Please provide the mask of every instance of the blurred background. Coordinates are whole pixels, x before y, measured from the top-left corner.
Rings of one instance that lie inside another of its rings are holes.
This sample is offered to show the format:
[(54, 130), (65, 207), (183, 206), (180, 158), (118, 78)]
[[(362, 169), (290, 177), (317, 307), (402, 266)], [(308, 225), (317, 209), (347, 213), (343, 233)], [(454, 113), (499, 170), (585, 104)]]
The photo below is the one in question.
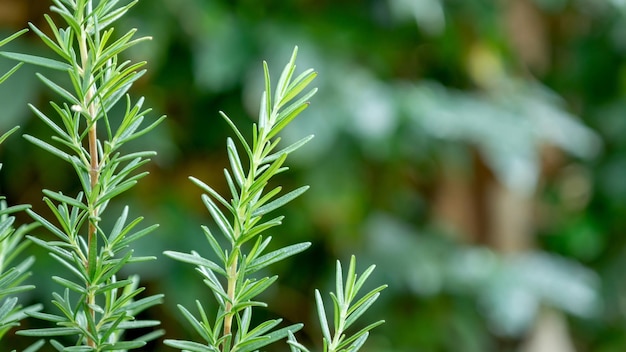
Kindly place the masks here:
[[(223, 110), (249, 135), (262, 90), (262, 60), (267, 60), (275, 80), (295, 45), (299, 45), (298, 70), (314, 67), (320, 74), (313, 85), (320, 88), (311, 105), (282, 136), (288, 142), (315, 133), (315, 139), (287, 160), (291, 170), (275, 181), (290, 190), (307, 183), (312, 189), (285, 209), (285, 225), (272, 231), (275, 246), (311, 240), (312, 249), (271, 269), (283, 279), (263, 297), (271, 306), (256, 313), (260, 319), (277, 316), (307, 324), (298, 338), (313, 349), (322, 350), (314, 304), (313, 289), (333, 290), (335, 260), (357, 255), (360, 271), (375, 263), (377, 267), (369, 288), (385, 283), (390, 286), (360, 323), (384, 319), (388, 322), (374, 331), (365, 351), (391, 352), (428, 351), (612, 352), (626, 351), (626, 236), (626, 1), (614, 0), (294, 0), (290, 1), (142, 0), (119, 24), (120, 31), (135, 27), (154, 39), (129, 51), (129, 59), (148, 61), (148, 73), (132, 90), (134, 97), (145, 96), (155, 118), (166, 113), (168, 119), (153, 133), (134, 143), (133, 148), (157, 150), (147, 178), (108, 209), (112, 222), (125, 204), (147, 224), (160, 223), (160, 229), (134, 247), (137, 254), (158, 256), (157, 262), (127, 267), (127, 273), (139, 272), (148, 293), (166, 293), (165, 304), (145, 314), (162, 321), (168, 338), (196, 339), (175, 307), (178, 302), (190, 306), (195, 299), (211, 303), (211, 294), (190, 266), (179, 264), (161, 254), (165, 249), (210, 253), (199, 225), (214, 226), (200, 200), (200, 190), (186, 179), (190, 174), (226, 192), (222, 171), (227, 165), (224, 140), (232, 133), (217, 112)], [(43, 214), (42, 187), (75, 195), (79, 188), (72, 168), (16, 136), (12, 136), (1, 148), (0, 192), (12, 203), (27, 203)], [(25, 66), (0, 88), (0, 132), (21, 124), (21, 132), (45, 138), (52, 133), (25, 107), (28, 101), (43, 109), (53, 97), (33, 75), (37, 68)], [(44, 29), (48, 0), (0, 0), (0, 21), (2, 38), (32, 22)], [(63, 271), (40, 248), (30, 247), (37, 257), (31, 282), (38, 287), (23, 300), (50, 302), (50, 291), (59, 289), (49, 277)], [(30, 33), (7, 49), (51, 55)], [(17, 349), (27, 342), (11, 336), (3, 342)], [(146, 351), (171, 350), (154, 343)], [(14, 64), (1, 59), (0, 73)], [(26, 327), (41, 323), (27, 320)]]

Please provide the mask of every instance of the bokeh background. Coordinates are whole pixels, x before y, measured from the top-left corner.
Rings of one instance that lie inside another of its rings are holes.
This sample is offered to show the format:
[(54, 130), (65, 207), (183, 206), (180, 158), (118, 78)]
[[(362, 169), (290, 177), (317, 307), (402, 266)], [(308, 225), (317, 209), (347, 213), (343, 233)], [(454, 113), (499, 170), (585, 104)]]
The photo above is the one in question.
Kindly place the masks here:
[[(146, 224), (159, 223), (162, 227), (134, 247), (138, 254), (158, 256), (156, 262), (127, 268), (127, 273), (139, 273), (149, 293), (166, 293), (165, 304), (149, 311), (147, 317), (162, 320), (168, 338), (195, 338), (174, 305), (191, 305), (196, 298), (209, 303), (212, 296), (191, 267), (179, 264), (160, 254), (167, 249), (210, 253), (199, 226), (212, 223), (200, 200), (200, 190), (186, 179), (191, 174), (225, 192), (222, 170), (228, 165), (224, 142), (230, 131), (217, 112), (222, 109), (247, 132), (255, 118), (262, 89), (262, 60), (266, 59), (276, 78), (295, 45), (299, 45), (298, 69), (316, 68), (319, 91), (308, 108), (282, 136), (289, 142), (314, 133), (316, 138), (287, 161), (292, 170), (275, 181), (289, 190), (308, 183), (312, 189), (285, 209), (285, 224), (272, 232), (276, 246), (312, 240), (310, 250), (271, 269), (283, 279), (263, 297), (271, 306), (258, 312), (259, 318), (282, 316), (287, 322), (306, 322), (300, 341), (320, 351), (320, 335), (313, 303), (313, 289), (332, 290), (335, 260), (357, 255), (360, 271), (374, 262), (378, 267), (369, 285), (389, 284), (376, 306), (362, 319), (363, 324), (382, 318), (388, 322), (375, 330), (365, 351), (390, 352), (429, 351), (616, 352), (626, 350), (626, 64), (626, 2), (618, 0), (238, 0), (143, 0), (119, 23), (120, 31), (135, 27), (155, 39), (132, 49), (128, 58), (148, 61), (148, 74), (133, 88), (133, 96), (145, 96), (155, 118), (166, 113), (168, 118), (155, 132), (134, 143), (135, 148), (156, 150), (159, 154), (147, 168), (151, 174), (112, 206), (111, 216), (126, 203)], [(12, 203), (28, 203), (43, 214), (42, 187), (73, 194), (79, 190), (72, 169), (16, 136), (12, 136), (1, 148), (0, 192)], [(38, 68), (25, 66), (0, 88), (0, 132), (19, 124), (22, 132), (43, 137), (52, 134), (25, 106), (29, 101), (43, 109), (53, 97), (33, 75)], [(50, 4), (43, 0), (0, 0), (0, 22), (4, 37), (32, 22), (45, 29), (43, 18)], [(49, 302), (54, 285), (49, 276), (63, 272), (44, 252), (32, 246), (37, 259), (31, 281), (38, 287), (23, 300)], [(7, 49), (51, 55), (30, 33)], [(2, 349), (22, 347), (27, 341), (9, 336)], [(145, 351), (166, 351), (165, 347), (153, 343)], [(2, 73), (14, 63), (2, 58), (0, 68)], [(39, 322), (27, 320), (25, 326), (36, 326)]]

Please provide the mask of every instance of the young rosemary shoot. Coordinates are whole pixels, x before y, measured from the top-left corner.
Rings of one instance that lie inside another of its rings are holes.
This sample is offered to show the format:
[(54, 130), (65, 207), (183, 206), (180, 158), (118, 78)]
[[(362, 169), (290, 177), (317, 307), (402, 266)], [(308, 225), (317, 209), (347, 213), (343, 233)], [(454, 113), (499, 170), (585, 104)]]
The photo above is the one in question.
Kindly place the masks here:
[[(332, 335), (327, 318), (322, 296), (318, 290), (314, 291), (323, 337), (323, 352), (356, 352), (364, 345), (369, 335), (370, 330), (384, 323), (384, 320), (380, 320), (364, 327), (350, 337), (346, 337), (345, 332), (378, 298), (381, 292), (388, 285), (382, 285), (370, 291), (355, 302), (359, 293), (365, 282), (374, 270), (375, 266), (370, 266), (359, 278), (356, 272), (356, 258), (352, 255), (344, 284), (341, 263), (337, 260), (336, 271), (336, 293), (330, 293), (333, 304), (334, 317), (333, 321), (334, 334)], [(294, 335), (290, 334), (288, 340), (292, 352), (310, 352), (306, 347), (297, 342)]]
[[(309, 186), (304, 186), (280, 196), (281, 187), (277, 186), (266, 192), (269, 181), (274, 175), (288, 170), (283, 165), (288, 155), (302, 146), (313, 137), (309, 136), (280, 150), (276, 150), (281, 138), (276, 135), (309, 105), (308, 100), (317, 92), (315, 88), (300, 96), (317, 74), (310, 68), (293, 79), (297, 49), (295, 48), (291, 58), (280, 76), (272, 99), (270, 77), (266, 63), (264, 63), (265, 91), (262, 97), (258, 124), (253, 124), (252, 143), (248, 143), (234, 123), (222, 112), (223, 117), (233, 130), (248, 161), (246, 169), (240, 157), (239, 150), (231, 138), (227, 139), (227, 151), (231, 170), (225, 169), (225, 177), (231, 193), (229, 202), (212, 188), (196, 178), (190, 179), (206, 192), (201, 198), (220, 231), (227, 241), (229, 248), (224, 248), (207, 226), (203, 227), (205, 236), (214, 255), (214, 259), (207, 258), (195, 251), (184, 253), (169, 251), (164, 253), (177, 260), (194, 265), (215, 297), (219, 309), (214, 320), (210, 321), (202, 303), (195, 301), (200, 319), (183, 306), (179, 306), (183, 315), (203, 341), (165, 340), (165, 344), (185, 351), (206, 352), (248, 352), (257, 351), (273, 342), (287, 338), (292, 351), (309, 351), (295, 340), (294, 333), (302, 328), (302, 323), (276, 329), (281, 322), (280, 318), (267, 321), (251, 327), (253, 308), (267, 306), (255, 298), (277, 280), (276, 276), (259, 278), (255, 273), (268, 266), (307, 249), (311, 243), (299, 243), (265, 253), (271, 241), (271, 237), (263, 238), (264, 232), (282, 223), (283, 215), (264, 220), (264, 216), (291, 201), (306, 191)], [(321, 320), (324, 330), (325, 352), (357, 351), (367, 338), (369, 330), (382, 323), (380, 321), (365, 328), (346, 340), (344, 332), (377, 298), (384, 286), (379, 287), (352, 304), (363, 284), (374, 268), (370, 267), (357, 282), (355, 271), (355, 261), (353, 257), (344, 290), (341, 275), (341, 267), (338, 263), (338, 294), (333, 296), (338, 314), (336, 318), (335, 337), (331, 339), (326, 320)], [(317, 292), (318, 304), (323, 312), (323, 306)]]
[(254, 123), (251, 145), (228, 117), (222, 113), (223, 117), (233, 130), (248, 161), (247, 169), (241, 158), (237, 147), (231, 138), (227, 138), (227, 149), (231, 170), (225, 170), (225, 177), (230, 189), (232, 199), (228, 201), (209, 186), (194, 177), (189, 178), (205, 191), (202, 199), (214, 221), (229, 244), (229, 248), (223, 248), (208, 227), (203, 228), (209, 247), (213, 250), (215, 259), (206, 258), (194, 251), (189, 254), (171, 251), (164, 252), (170, 257), (194, 265), (212, 292), (219, 306), (215, 320), (210, 322), (201, 303), (196, 301), (200, 319), (196, 318), (187, 308), (179, 306), (184, 316), (202, 338), (202, 343), (177, 340), (166, 340), (164, 344), (187, 351), (205, 351), (240, 352), (255, 351), (300, 329), (301, 324), (275, 329), (281, 323), (280, 319), (266, 321), (255, 327), (250, 326), (254, 307), (263, 307), (267, 304), (254, 299), (276, 280), (276, 276), (259, 278), (254, 275), (264, 268), (308, 248), (311, 243), (299, 243), (265, 253), (271, 241), (271, 237), (263, 237), (264, 232), (281, 224), (283, 217), (278, 216), (265, 221), (265, 215), (286, 204), (306, 191), (308, 187), (304, 186), (278, 197), (282, 189), (279, 185), (266, 192), (266, 187), (273, 176), (287, 170), (283, 165), (288, 155), (310, 140), (310, 136), (277, 151), (280, 138), (275, 136), (309, 105), (308, 100), (317, 92), (315, 88), (299, 97), (301, 93), (317, 75), (311, 68), (293, 79), (297, 47), (283, 71), (272, 98), (268, 67), (264, 62), (265, 90), (261, 103), (258, 125)]
[[(47, 337), (65, 336), (60, 340), (53, 339), (49, 341), (57, 351), (85, 351), (128, 350), (144, 346), (146, 341), (158, 337), (159, 331), (125, 342), (123, 332), (129, 329), (154, 327), (159, 321), (138, 320), (136, 314), (162, 301), (162, 294), (138, 299), (143, 289), (138, 286), (136, 275), (123, 279), (116, 277), (125, 264), (154, 259), (150, 257), (134, 257), (130, 244), (157, 228), (157, 224), (138, 229), (141, 217), (129, 221), (129, 208), (125, 208), (109, 228), (103, 221), (109, 202), (115, 197), (131, 188), (148, 173), (136, 171), (155, 154), (149, 151), (125, 154), (120, 147), (153, 129), (163, 118), (144, 126), (144, 118), (151, 110), (142, 108), (143, 98), (133, 101), (127, 93), (132, 84), (143, 75), (145, 62), (124, 61), (119, 57), (125, 50), (149, 38), (134, 38), (135, 29), (118, 36), (111, 25), (126, 13), (138, 1), (100, 0), (54, 0), (51, 9), (65, 25), (60, 28), (49, 14), (44, 17), (50, 29), (44, 31), (31, 24), (30, 29), (59, 57), (55, 59), (18, 53), (2, 53), (8, 58), (60, 71), (68, 75), (70, 84), (65, 86), (38, 73), (40, 80), (59, 96), (60, 102), (51, 102), (51, 114), (30, 105), (33, 113), (53, 131), (50, 141), (27, 135), (26, 139), (73, 166), (83, 190), (72, 196), (59, 191), (43, 190), (44, 200), (51, 212), (50, 219), (27, 209), (33, 218), (54, 236), (54, 241), (28, 236), (32, 241), (48, 250), (51, 256), (69, 270), (70, 275), (52, 277), (64, 290), (52, 294), (57, 313), (29, 313), (34, 317), (50, 322), (54, 327), (19, 331), (21, 335)], [(112, 109), (121, 101), (126, 104), (120, 113)]]

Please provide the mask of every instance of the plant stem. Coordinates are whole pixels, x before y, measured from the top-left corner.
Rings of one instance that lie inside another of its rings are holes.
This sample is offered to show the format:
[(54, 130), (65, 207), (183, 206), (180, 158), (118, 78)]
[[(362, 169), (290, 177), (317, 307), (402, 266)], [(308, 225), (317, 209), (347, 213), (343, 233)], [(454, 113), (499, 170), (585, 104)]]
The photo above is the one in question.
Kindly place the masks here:
[[(237, 219), (235, 219), (234, 238), (232, 245), (232, 254), (231, 263), (227, 269), (228, 278), (227, 289), (228, 300), (225, 306), (225, 316), (224, 321), (223, 336), (227, 336), (232, 333), (232, 324), (234, 316), (232, 311), (236, 293), (236, 287), (238, 279), (238, 265), (240, 246), (236, 242), (244, 233), (248, 216), (247, 215), (248, 210), (245, 204), (240, 203), (237, 207)], [(247, 176), (241, 187), (240, 200), (246, 198), (255, 179), (266, 142), (266, 135), (268, 134), (261, 130), (260, 143), (255, 148), (250, 163), (250, 168)], [(222, 351), (226, 351), (227, 346), (224, 343)]]
[(340, 314), (339, 319), (339, 324), (332, 340), (328, 348), (328, 352), (336, 352), (338, 346), (343, 338), (345, 321), (346, 321), (348, 305), (347, 304), (343, 307), (342, 307), (339, 313)]
[[(88, 147), (90, 158), (89, 170), (91, 190), (95, 190), (99, 181), (100, 171), (98, 150), (97, 127), (97, 109), (95, 99), (94, 99), (96, 90), (94, 76), (88, 77), (89, 85), (82, 105), (86, 106), (88, 119)], [(89, 222), (87, 238), (87, 253), (86, 260), (84, 264), (87, 272), (90, 272), (90, 259), (92, 255), (91, 251), (96, 247), (97, 235), (97, 221), (99, 214), (98, 207), (89, 203)], [(79, 44), (82, 68), (82, 74), (86, 76), (89, 63), (89, 56), (87, 42), (87, 34), (83, 24), (80, 35)], [(96, 303), (94, 291), (87, 287), (87, 295), (86, 302), (89, 313), (95, 321), (95, 312), (92, 307)], [(91, 347), (96, 347), (96, 343), (91, 338), (87, 337), (87, 345)], [(89, 1), (87, 11), (91, 10), (91, 1)], [(87, 196), (89, 202), (95, 200), (95, 198)]]
[[(224, 326), (223, 333), (225, 337), (232, 333), (233, 312), (232, 311), (233, 305), (232, 303), (235, 299), (236, 286), (238, 273), (237, 274), (238, 266), (238, 251), (234, 250), (232, 255), (236, 256), (235, 257), (228, 269), (228, 289), (227, 294), (229, 299), (226, 303), (226, 313), (224, 322)], [(228, 350), (225, 342), (223, 346), (223, 351)]]

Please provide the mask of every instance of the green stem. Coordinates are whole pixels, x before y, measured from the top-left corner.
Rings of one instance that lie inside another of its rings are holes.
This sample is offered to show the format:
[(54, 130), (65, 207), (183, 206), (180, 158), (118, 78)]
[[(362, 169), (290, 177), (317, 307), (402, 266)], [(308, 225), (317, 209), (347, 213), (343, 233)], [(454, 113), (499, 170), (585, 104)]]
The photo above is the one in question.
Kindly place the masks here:
[(347, 304), (346, 307), (341, 309), (339, 313), (339, 323), (335, 332), (333, 339), (328, 348), (328, 352), (336, 352), (342, 336), (343, 336), (345, 323), (347, 314)]
[[(231, 263), (227, 269), (228, 278), (227, 281), (227, 290), (228, 300), (225, 306), (225, 314), (223, 332), (223, 337), (233, 333), (233, 320), (234, 316), (233, 307), (233, 302), (235, 302), (236, 287), (238, 280), (238, 269), (239, 251), (240, 247), (236, 242), (239, 237), (242, 236), (246, 226), (247, 212), (248, 210), (245, 204), (238, 204), (237, 209), (237, 218), (234, 225), (234, 240), (232, 248), (232, 254), (235, 258), (231, 258)], [(267, 132), (260, 130), (259, 143), (254, 148), (254, 152), (252, 157), (248, 174), (241, 188), (240, 200), (246, 198), (253, 183), (254, 183), (264, 149), (267, 144)], [(226, 352), (228, 348), (225, 343), (222, 346), (222, 351)]]
[[(235, 298), (236, 287), (238, 272), (237, 274), (238, 266), (238, 252), (235, 250), (232, 255), (236, 256), (228, 269), (228, 289), (227, 294), (229, 299), (226, 303), (226, 313), (224, 321), (224, 327), (223, 332), (224, 336), (232, 335), (232, 326), (234, 314), (232, 311), (233, 306), (232, 302), (234, 302)], [(226, 342), (225, 341), (222, 350), (225, 352), (231, 347), (226, 346)]]
[[(89, 87), (86, 93), (83, 104), (87, 109), (86, 114), (88, 117), (88, 147), (90, 158), (89, 170), (91, 191), (97, 188), (100, 174), (98, 148), (97, 129), (96, 117), (97, 111), (97, 107), (94, 99), (96, 90), (95, 84), (93, 76), (89, 78)], [(98, 207), (89, 203), (89, 222), (87, 238), (87, 254), (84, 264), (87, 272), (90, 272), (90, 259), (93, 254), (91, 252), (95, 246), (97, 239), (97, 221), (99, 214)], [(87, 41), (87, 34), (83, 24), (81, 27), (81, 33), (79, 33), (79, 47), (81, 58), (82, 74), (85, 75), (89, 64), (89, 57)], [(95, 312), (92, 308), (96, 302), (95, 292), (88, 287), (86, 301), (89, 314), (95, 319)], [(91, 347), (96, 347), (96, 342), (88, 336), (87, 341), (87, 345)], [(90, 203), (96, 199), (88, 196), (86, 200)], [(91, 1), (88, 1), (87, 10), (91, 10)]]

